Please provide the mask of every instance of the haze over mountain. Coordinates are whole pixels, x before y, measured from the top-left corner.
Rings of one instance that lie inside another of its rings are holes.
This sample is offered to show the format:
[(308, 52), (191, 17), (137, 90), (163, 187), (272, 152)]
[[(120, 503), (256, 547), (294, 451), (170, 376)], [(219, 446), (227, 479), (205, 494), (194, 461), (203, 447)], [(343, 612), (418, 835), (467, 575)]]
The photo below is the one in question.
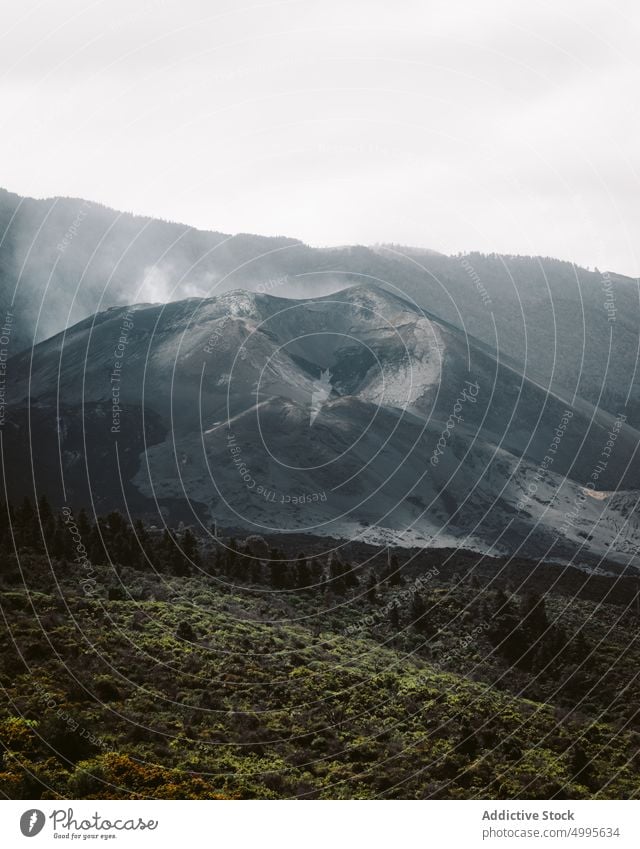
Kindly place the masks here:
[(84, 321), (10, 360), (8, 395), (15, 402), (4, 433), (9, 479), (20, 490), (18, 470), (32, 459), (36, 485), (56, 502), (89, 503), (99, 512), (118, 506), (135, 514), (185, 520), (262, 532), (303, 530), (316, 534), (410, 545), (455, 545), (491, 552), (526, 551), (527, 556), (577, 558), (589, 561), (605, 556), (622, 564), (638, 549), (640, 530), (634, 511), (640, 485), (636, 453), (640, 435), (626, 422), (583, 401), (549, 391), (479, 341), (408, 300), (371, 283), (318, 298), (294, 300), (239, 290), (208, 299), (193, 298), (164, 305), (113, 308)]
[(188, 226), (121, 213), (93, 203), (67, 198), (35, 200), (0, 191), (0, 311), (12, 310), (15, 316), (10, 353), (14, 354), (96, 312), (117, 305), (216, 296), (239, 288), (284, 297), (316, 297), (370, 281), (395, 293), (408, 295), (420, 307), (474, 336), (499, 353), (499, 358), (511, 357), (528, 377), (571, 399), (581, 397), (614, 413), (625, 412), (631, 422), (640, 426), (640, 389), (637, 364), (640, 347), (640, 298), (638, 281), (613, 273), (590, 271), (553, 259), (472, 254), (449, 257), (428, 250), (398, 246), (311, 248), (295, 239), (203, 232)]

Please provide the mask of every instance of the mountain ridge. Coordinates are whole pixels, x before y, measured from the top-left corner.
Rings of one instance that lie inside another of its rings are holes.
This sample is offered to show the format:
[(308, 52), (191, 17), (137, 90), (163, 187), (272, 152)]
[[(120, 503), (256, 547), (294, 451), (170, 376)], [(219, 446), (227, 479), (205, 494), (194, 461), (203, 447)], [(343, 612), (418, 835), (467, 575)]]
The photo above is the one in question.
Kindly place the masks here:
[(618, 274), (589, 271), (562, 260), (471, 253), (451, 257), (426, 249), (382, 246), (312, 247), (289, 237), (232, 236), (118, 211), (80, 200), (28, 200), (0, 191), (0, 313), (12, 311), (14, 318), (9, 357), (107, 307), (143, 302), (168, 302), (241, 289), (299, 299), (322, 296), (370, 280), (411, 300), (425, 310), (475, 337), (550, 390), (583, 398), (615, 414), (622, 406), (635, 425), (640, 425), (640, 377), (638, 373), (640, 306), (638, 282)]

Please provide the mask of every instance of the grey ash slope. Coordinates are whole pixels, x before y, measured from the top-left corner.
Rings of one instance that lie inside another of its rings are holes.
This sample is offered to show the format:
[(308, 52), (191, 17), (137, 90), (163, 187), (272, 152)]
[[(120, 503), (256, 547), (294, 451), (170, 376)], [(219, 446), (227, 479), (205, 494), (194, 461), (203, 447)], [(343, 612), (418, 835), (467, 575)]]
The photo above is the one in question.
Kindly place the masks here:
[[(12, 360), (10, 395), (18, 404), (30, 394), (32, 411), (45, 428), (48, 414), (55, 419), (57, 384), (65, 407), (56, 426), (64, 455), (94, 484), (92, 491), (105, 504), (118, 502), (121, 487), (137, 512), (152, 511), (156, 502), (171, 517), (195, 514), (204, 521), (262, 531), (302, 530), (339, 537), (438, 545), (458, 544), (485, 550), (564, 558), (579, 544), (583, 558), (607, 555), (623, 564), (640, 538), (633, 506), (640, 483), (635, 455), (639, 433), (625, 424), (616, 435), (616, 445), (598, 482), (599, 498), (581, 496), (614, 426), (614, 417), (580, 400), (576, 404), (526, 378), (512, 363), (503, 363), (485, 345), (406, 300), (371, 284), (316, 298), (296, 301), (237, 290), (214, 298), (113, 309), (85, 321)], [(124, 411), (120, 433), (111, 434), (111, 373), (116, 345), (129, 318), (119, 387)], [(83, 447), (64, 421), (85, 416), (95, 444), (98, 433), (102, 453), (78, 463)], [(551, 467), (535, 478), (566, 410), (572, 414)], [(431, 462), (439, 440), (460, 397), (459, 417), (435, 463)], [(559, 540), (557, 529), (576, 502), (580, 504), (577, 516)], [(106, 456), (115, 461), (129, 456), (127, 467), (105, 476)]]
[[(557, 391), (584, 398), (615, 413), (625, 411), (640, 425), (640, 331), (640, 281), (608, 271), (592, 271), (552, 258), (472, 253), (454, 258), (400, 247), (378, 249), (383, 256), (392, 258), (411, 273), (401, 285), (407, 295), (496, 349), (514, 358), (526, 374)], [(422, 280), (415, 276), (422, 269)]]

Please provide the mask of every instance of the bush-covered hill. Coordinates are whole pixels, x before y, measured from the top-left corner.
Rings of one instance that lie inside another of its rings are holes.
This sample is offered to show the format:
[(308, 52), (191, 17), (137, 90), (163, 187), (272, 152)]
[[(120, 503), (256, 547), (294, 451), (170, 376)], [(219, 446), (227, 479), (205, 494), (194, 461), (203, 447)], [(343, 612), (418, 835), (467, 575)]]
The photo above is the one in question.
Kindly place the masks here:
[(138, 524), (133, 528), (115, 513), (93, 526), (84, 513), (55, 517), (44, 503), (4, 511), (0, 537), (1, 668), (0, 793), (9, 798), (546, 798), (633, 797), (640, 787), (640, 700), (636, 579), (489, 560), (466, 552), (415, 551), (409, 563), (363, 546), (327, 556), (325, 540), (304, 539), (308, 550), (287, 549), (287, 539), (201, 540), (187, 530), (164, 532)]

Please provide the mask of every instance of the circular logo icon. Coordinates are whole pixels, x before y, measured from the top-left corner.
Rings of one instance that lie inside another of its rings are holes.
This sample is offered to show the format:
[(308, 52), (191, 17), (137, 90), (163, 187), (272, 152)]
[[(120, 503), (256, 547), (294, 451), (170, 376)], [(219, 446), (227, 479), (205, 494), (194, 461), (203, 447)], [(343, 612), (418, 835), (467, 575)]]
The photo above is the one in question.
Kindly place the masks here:
[(38, 809), (31, 809), (24, 812), (20, 820), (20, 828), (23, 835), (27, 837), (32, 837), (40, 833), (40, 832), (44, 826), (46, 818), (44, 813)]

